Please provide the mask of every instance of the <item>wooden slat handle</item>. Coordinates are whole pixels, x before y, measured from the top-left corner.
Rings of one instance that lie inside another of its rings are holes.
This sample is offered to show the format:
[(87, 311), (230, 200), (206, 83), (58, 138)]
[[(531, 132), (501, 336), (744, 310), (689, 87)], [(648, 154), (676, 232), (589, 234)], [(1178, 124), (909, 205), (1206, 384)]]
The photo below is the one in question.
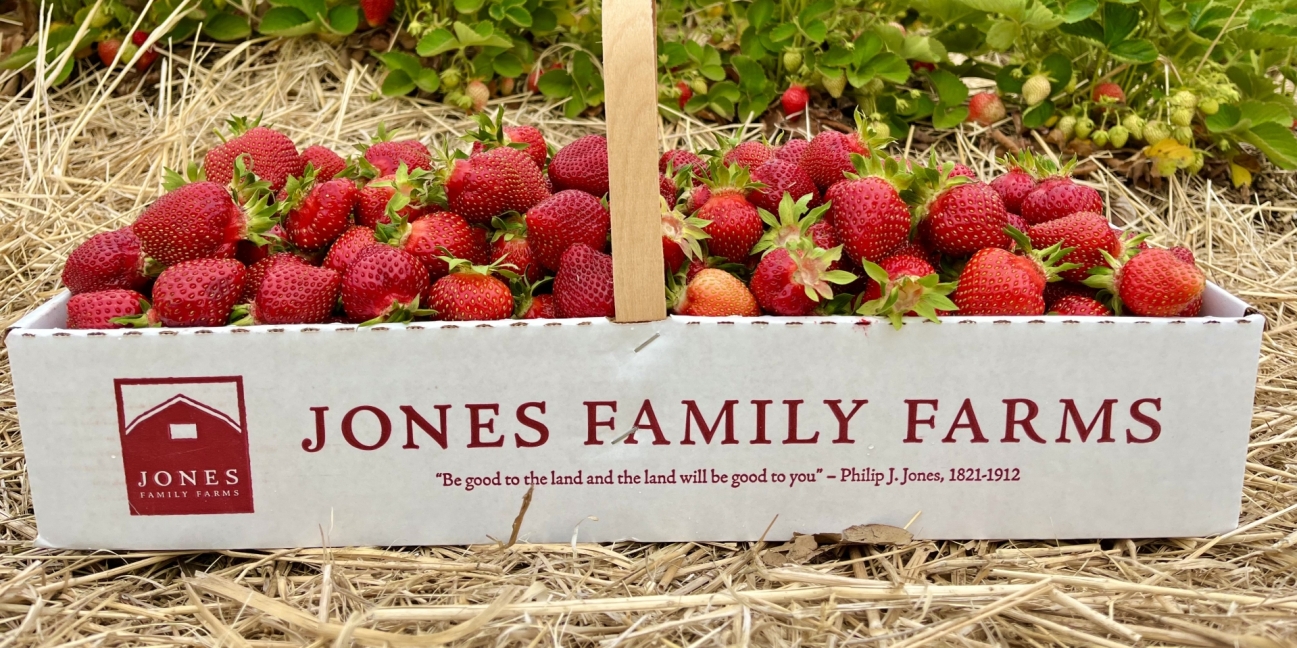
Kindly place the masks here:
[(616, 322), (638, 322), (660, 320), (666, 317), (657, 162), (658, 156), (657, 75), (654, 0), (603, 0), (603, 25), (605, 100), (609, 162)]

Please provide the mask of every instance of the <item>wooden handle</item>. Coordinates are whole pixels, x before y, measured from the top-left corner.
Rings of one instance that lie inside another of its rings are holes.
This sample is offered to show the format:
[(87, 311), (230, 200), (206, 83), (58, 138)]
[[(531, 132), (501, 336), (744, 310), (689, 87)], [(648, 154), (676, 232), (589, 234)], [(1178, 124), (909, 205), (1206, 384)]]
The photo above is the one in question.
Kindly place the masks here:
[(609, 162), (616, 322), (638, 322), (660, 320), (666, 317), (657, 162), (659, 143), (658, 133), (655, 16), (654, 0), (603, 0), (603, 26), (605, 97)]

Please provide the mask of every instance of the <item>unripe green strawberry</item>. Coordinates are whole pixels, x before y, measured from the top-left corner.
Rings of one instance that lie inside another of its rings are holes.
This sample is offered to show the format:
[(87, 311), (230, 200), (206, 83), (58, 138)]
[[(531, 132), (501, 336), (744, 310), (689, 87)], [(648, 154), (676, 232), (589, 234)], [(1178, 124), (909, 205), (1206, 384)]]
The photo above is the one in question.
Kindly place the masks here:
[(830, 96), (836, 99), (841, 97), (846, 88), (847, 80), (844, 72), (839, 71), (836, 75), (831, 76), (827, 75), (823, 77), (822, 84), (825, 90), (829, 92)]
[(1064, 91), (1069, 94), (1075, 90), (1078, 84), (1077, 75), (1073, 72), (1064, 88)]
[(690, 86), (695, 94), (706, 94), (709, 89), (706, 80), (700, 77), (696, 77), (690, 81)]
[(1091, 138), (1093, 142), (1096, 146), (1102, 147), (1107, 145), (1109, 141), (1109, 134), (1107, 130), (1100, 129), (1093, 132)]
[(1219, 110), (1220, 106), (1219, 102), (1215, 99), (1211, 98), (1206, 98), (1199, 101), (1198, 108), (1203, 114), (1208, 116), (1216, 114)]
[(1124, 118), (1121, 125), (1126, 128), (1131, 136), (1137, 139), (1144, 139), (1145, 131), (1145, 120), (1138, 115), (1132, 113)]
[(456, 68), (451, 67), (446, 69), (441, 72), (440, 77), (441, 85), (444, 90), (449, 91), (458, 88), (462, 80), (461, 72)]
[(1192, 123), (1194, 113), (1193, 109), (1184, 107), (1173, 110), (1170, 117), (1171, 123), (1176, 126), (1187, 127)]
[(1109, 142), (1114, 148), (1123, 148), (1126, 144), (1130, 135), (1130, 131), (1124, 126), (1118, 125), (1108, 130)]
[(880, 121), (870, 122), (869, 128), (873, 131), (875, 137), (882, 138), (890, 138), (890, 125)]
[(1175, 126), (1172, 130), (1172, 137), (1178, 142), (1187, 146), (1191, 144), (1193, 140), (1193, 133), (1191, 128), (1187, 126)]
[(1039, 104), (1046, 100), (1050, 96), (1052, 89), (1050, 81), (1044, 74), (1037, 74), (1030, 77), (1025, 81), (1020, 95), (1029, 106), (1034, 106)]
[(1171, 105), (1180, 108), (1194, 109), (1198, 104), (1198, 97), (1193, 92), (1186, 90), (1180, 90), (1173, 95), (1170, 100)]
[(1194, 158), (1186, 168), (1189, 173), (1194, 174), (1198, 173), (1201, 170), (1205, 163), (1205, 157), (1202, 151), (1194, 151)]
[(783, 54), (783, 64), (786, 71), (793, 72), (799, 70), (803, 61), (802, 53), (796, 49), (786, 49)]
[(1216, 141), (1216, 145), (1217, 149), (1223, 153), (1230, 151), (1232, 148), (1232, 144), (1228, 138), (1223, 137)]
[(1090, 136), (1094, 128), (1094, 121), (1085, 115), (1077, 119), (1074, 129), (1075, 136), (1080, 139), (1085, 139)]
[(1144, 125), (1143, 134), (1143, 139), (1150, 145), (1155, 145), (1162, 141), (1171, 137), (1171, 131), (1168, 125), (1158, 120), (1150, 120)]
[(1065, 115), (1058, 120), (1057, 128), (1062, 134), (1065, 140), (1071, 138), (1074, 134), (1078, 120), (1075, 116), (1069, 115)]

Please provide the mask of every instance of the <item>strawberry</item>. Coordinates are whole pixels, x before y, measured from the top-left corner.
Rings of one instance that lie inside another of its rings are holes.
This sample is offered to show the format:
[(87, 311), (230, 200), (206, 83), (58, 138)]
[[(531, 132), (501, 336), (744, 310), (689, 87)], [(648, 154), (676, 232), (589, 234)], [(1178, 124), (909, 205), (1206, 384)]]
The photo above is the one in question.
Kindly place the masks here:
[(885, 144), (887, 139), (876, 134), (866, 123), (864, 114), (858, 112), (856, 116), (857, 132), (850, 134), (845, 134), (834, 131), (823, 131), (815, 136), (809, 143), (800, 163), (820, 189), (824, 191), (843, 179), (845, 173), (853, 172), (855, 168), (851, 155), (856, 154), (868, 157), (872, 146), (876, 148)]
[(1031, 227), (1027, 231), (1033, 246), (1040, 248), (1055, 244), (1074, 248), (1063, 260), (1078, 266), (1061, 274), (1065, 280), (1077, 282), (1083, 281), (1089, 276), (1091, 267), (1108, 267), (1103, 255), (1103, 251), (1115, 257), (1122, 254), (1123, 246), (1106, 218), (1099, 214), (1090, 212), (1081, 212)]
[(446, 197), (451, 210), (472, 224), (488, 224), (494, 218), (510, 211), (524, 212), (549, 197), (550, 193), (546, 186), (542, 173), (528, 154), (520, 150), (505, 146), (486, 150), (456, 161), (445, 186)]
[(431, 177), (427, 172), (420, 170), (409, 172), (402, 162), (394, 175), (383, 176), (369, 182), (357, 192), (355, 213), (357, 223), (364, 226), (374, 228), (381, 224), (391, 223), (393, 214), (411, 221), (431, 211), (429, 205), (438, 201), (433, 194), (441, 190), (431, 181)]
[(669, 204), (674, 205), (678, 196), (678, 192), (674, 181), (663, 173), (659, 173), (659, 191), (661, 198)]
[(1028, 106), (1035, 106), (1045, 101), (1051, 94), (1053, 90), (1051, 82), (1049, 78), (1043, 74), (1035, 74), (1024, 81), (1021, 91), (1021, 95), (1023, 99)]
[(144, 273), (145, 259), (139, 238), (129, 227), (97, 234), (88, 239), (71, 252), (62, 272), (62, 282), (73, 294), (104, 291), (114, 289), (139, 290), (147, 284), (149, 279)]
[[(236, 203), (228, 188), (217, 183), (202, 181), (181, 186), (167, 193), (150, 205), (131, 227), (139, 238), (144, 253), (163, 265), (172, 265), (185, 261), (204, 258), (229, 258), (234, 256), (238, 242), (247, 239), (259, 245), (267, 243), (261, 236), (273, 226), (274, 208), (269, 206), (270, 195), (265, 192), (264, 182), (247, 184), (239, 195), (250, 194), (243, 207)], [(236, 165), (242, 167), (241, 159)]]
[(554, 319), (558, 318), (555, 299), (552, 294), (540, 294), (533, 297), (531, 302), (527, 308), (518, 316), (518, 319)]
[(1092, 299), (1096, 299), (1098, 291), (1085, 285), (1063, 281), (1047, 283), (1043, 295), (1047, 308), (1052, 310), (1054, 304), (1065, 297), (1074, 296), (1086, 297)]
[(984, 92), (973, 95), (969, 100), (969, 113), (968, 120), (986, 126), (990, 126), (1006, 117), (1007, 112), (1001, 98), (994, 92)]
[(232, 259), (197, 259), (176, 264), (164, 270), (155, 282), (152, 293), (153, 303), (147, 313), (133, 318), (124, 318), (117, 323), (139, 326), (161, 326), (173, 327), (222, 326), (228, 322), (233, 308), (243, 293), (247, 269), (240, 263)]
[(775, 154), (776, 158), (792, 162), (801, 166), (803, 156), (811, 143), (807, 140), (802, 138), (794, 138), (789, 140), (779, 147)]
[(493, 275), (497, 270), (497, 266), (477, 266), (466, 260), (445, 257), (450, 269), (449, 273), (434, 282), (428, 292), (428, 307), (436, 312), (436, 319), (452, 321), (474, 321), (508, 319), (514, 311), (514, 297), (508, 284)]
[(1136, 315), (1148, 317), (1175, 317), (1194, 310), (1195, 303), (1201, 300), (1205, 287), (1205, 277), (1197, 267), (1181, 258), (1183, 254), (1164, 249), (1150, 248), (1139, 252), (1123, 263), (1109, 255), (1104, 256), (1111, 268), (1097, 268), (1084, 284), (1101, 290), (1100, 296), (1111, 297), (1114, 312), (1121, 314), (1125, 309)]
[(538, 169), (545, 170), (548, 153), (548, 147), (542, 132), (534, 126), (503, 126), (504, 109), (501, 105), (494, 118), (484, 113), (473, 116), (480, 128), (475, 132), (470, 134), (465, 138), (473, 142), (472, 153), (479, 153), (490, 148), (508, 146), (526, 152), (535, 163)]
[(934, 71), (938, 68), (935, 63), (920, 61), (914, 60), (916, 61), (910, 61), (911, 70), (917, 73), (924, 72), (930, 72)]
[(703, 254), (700, 242), (709, 237), (704, 228), (711, 222), (693, 217), (688, 217), (664, 201), (661, 207), (662, 237), (664, 265), (666, 271), (674, 274), (689, 261), (702, 258)]
[(1062, 297), (1055, 301), (1051, 302), (1048, 308), (1048, 313), (1053, 315), (1068, 316), (1112, 316), (1112, 311), (1105, 305), (1092, 297), (1081, 295), (1073, 294)]
[(472, 112), (482, 112), (485, 108), (490, 98), (490, 89), (481, 79), (473, 79), (465, 86), (465, 95), (469, 100)]
[(1106, 105), (1124, 103), (1125, 99), (1125, 94), (1120, 85), (1112, 82), (1105, 82), (1096, 85), (1093, 90), (1092, 95), (1092, 100), (1097, 104)]
[(276, 192), (283, 188), (289, 176), (301, 177), (305, 163), (290, 138), (279, 132), (259, 125), (260, 119), (250, 121), (242, 117), (233, 117), (227, 122), (234, 137), (209, 150), (204, 159), (203, 167), (208, 180), (223, 185), (231, 183), (236, 178), (235, 159), (243, 158), (245, 167), (254, 173), (258, 179), (268, 182), (271, 190)]
[(574, 190), (565, 190), (557, 193), (528, 210), (525, 215), (529, 244), (536, 260), (546, 269), (557, 271), (560, 267), (562, 258), (568, 247), (579, 243), (601, 252), (606, 249), (611, 225), (610, 214), (599, 199), (585, 192)]
[[(753, 253), (766, 253), (777, 248), (785, 248), (794, 249), (804, 245), (829, 249), (840, 244), (836, 242), (826, 247), (820, 243), (837, 241), (836, 233), (832, 229), (832, 221), (830, 217), (828, 224), (832, 235), (820, 231), (820, 238), (816, 239), (812, 231), (815, 226), (820, 225), (828, 216), (829, 205), (822, 205), (812, 209), (810, 205), (811, 201), (807, 195), (795, 200), (791, 195), (785, 193), (774, 214), (763, 208), (759, 213), (767, 228), (765, 233), (753, 248)], [(829, 269), (838, 269), (836, 263)]]
[(903, 325), (902, 318), (906, 316), (921, 316), (933, 321), (939, 321), (937, 316), (957, 309), (947, 296), (955, 290), (955, 283), (941, 283), (938, 275), (933, 267), (923, 259), (912, 255), (892, 255), (877, 264), (865, 261), (864, 270), (871, 280), (861, 298), (864, 302), (857, 310), (857, 314), (887, 317), (898, 330)]
[(613, 282), (613, 258), (583, 243), (578, 243), (569, 247), (560, 260), (559, 268), (554, 280), (553, 293), (558, 316), (563, 318), (584, 317), (613, 317), (615, 313)]
[(417, 140), (391, 140), (391, 134), (381, 125), (377, 135), (369, 146), (365, 147), (363, 153), (363, 159), (375, 168), (378, 176), (394, 175), (403, 163), (411, 173), (417, 169), (427, 171), (432, 169), (432, 157), (427, 147)]
[(1056, 244), (1043, 250), (1035, 251), (1026, 237), (1019, 232), (1014, 236), (1023, 253), (1019, 255), (1000, 248), (989, 247), (976, 252), (965, 265), (959, 276), (958, 286), (954, 293), (953, 301), (963, 315), (1040, 315), (1045, 313), (1044, 289), (1047, 283), (1059, 280), (1059, 273), (1074, 268), (1071, 264), (1060, 264), (1061, 259), (1072, 250)]
[[(136, 71), (145, 72), (153, 63), (158, 58), (159, 54), (155, 47), (151, 46), (141, 54), (135, 64)], [(134, 46), (139, 47), (143, 47), (147, 41), (150, 33), (146, 31), (134, 31), (131, 36), (131, 41)]]
[(964, 182), (939, 191), (927, 206), (927, 214), (922, 225), (923, 233), (936, 249), (942, 253), (956, 256), (972, 254), (984, 248), (1010, 248), (1013, 242), (1004, 231), (1008, 223), (1008, 214), (998, 193), (985, 184), (974, 182)]
[(361, 226), (352, 226), (333, 242), (323, 262), (323, 266), (330, 268), (341, 274), (344, 273), (350, 263), (362, 249), (376, 242), (376, 231), (372, 228)]
[(609, 181), (607, 142), (603, 136), (589, 135), (578, 139), (558, 151), (550, 161), (548, 172), (556, 190), (579, 190), (601, 198), (608, 193)]
[(727, 166), (738, 165), (750, 171), (763, 164), (774, 156), (774, 149), (764, 141), (748, 141), (735, 144), (723, 155), (722, 162)]
[(534, 126), (525, 125), (521, 126), (507, 126), (502, 129), (507, 142), (511, 145), (515, 144), (526, 145), (520, 149), (527, 153), (536, 164), (538, 169), (545, 170), (548, 157), (548, 147), (542, 132)]
[(811, 196), (811, 204), (818, 204), (820, 200), (819, 192), (813, 180), (798, 164), (781, 159), (773, 158), (755, 168), (751, 174), (752, 180), (766, 185), (749, 193), (747, 197), (748, 201), (759, 209), (763, 209), (770, 212), (777, 212), (781, 200), (786, 194), (797, 200), (805, 196)]
[(1024, 198), (1035, 189), (1037, 184), (1035, 178), (1020, 166), (1012, 166), (1008, 172), (991, 181), (990, 187), (1000, 195), (1006, 210), (1012, 214), (1019, 214), (1021, 210), (1021, 205)]
[(1080, 212), (1104, 213), (1102, 197), (1095, 189), (1074, 183), (1071, 178), (1064, 176), (1055, 176), (1044, 180), (1022, 199), (1020, 213), (1030, 224), (1035, 225)]
[(703, 317), (760, 316), (761, 312), (752, 293), (742, 281), (733, 275), (720, 269), (708, 268), (699, 272), (687, 285), (672, 308), (673, 312), (681, 315)]
[(786, 316), (809, 316), (823, 300), (833, 299), (832, 284), (846, 284), (856, 280), (855, 275), (841, 270), (829, 270), (830, 265), (839, 259), (842, 251), (841, 247), (825, 250), (804, 244), (791, 249), (780, 247), (774, 248), (762, 257), (753, 274), (750, 284), (751, 290), (762, 310), (773, 315)]
[(677, 172), (681, 171), (688, 167), (695, 173), (705, 176), (708, 172), (708, 167), (701, 157), (691, 151), (679, 149), (665, 152), (659, 158), (659, 172), (665, 174), (670, 166)]
[(368, 324), (384, 322), (405, 322), (426, 313), (418, 309), (419, 299), (429, 285), (429, 274), (425, 266), (415, 257), (402, 249), (374, 242), (357, 252), (342, 275), (341, 298), (343, 308), (350, 321)]
[(781, 97), (781, 105), (784, 112), (785, 116), (790, 118), (801, 114), (806, 108), (809, 98), (809, 94), (806, 88), (800, 84), (792, 83), (784, 92)]
[[(111, 66), (118, 56), (122, 46), (122, 39), (113, 37), (103, 40), (97, 43), (97, 53), (102, 63), (107, 66)], [(73, 329), (79, 327), (69, 327)]]
[(693, 91), (689, 84), (683, 81), (680, 81), (676, 83), (675, 87), (678, 93), (677, 101), (679, 109), (683, 111), (686, 105), (693, 96)]
[(750, 183), (748, 170), (739, 165), (727, 165), (715, 160), (711, 172), (712, 179), (708, 180), (709, 199), (697, 209), (694, 215), (710, 223), (704, 228), (710, 238), (709, 249), (714, 254), (736, 262), (744, 262), (763, 233), (762, 221), (757, 209), (744, 196), (749, 190), (761, 186)]
[(386, 23), (395, 8), (395, 0), (361, 0), (360, 6), (365, 18), (366, 22), (371, 28), (378, 27)]
[(142, 303), (147, 304), (144, 296), (133, 290), (123, 289), (111, 289), (99, 291), (76, 294), (67, 301), (67, 329), (115, 329), (124, 327), (114, 319), (141, 316), (144, 307)]
[(682, 212), (689, 215), (696, 213), (700, 208), (710, 200), (711, 194), (710, 188), (704, 184), (699, 184), (683, 192), (681, 196), (677, 200), (677, 204), (680, 205)]
[(911, 178), (909, 174), (901, 172), (897, 161), (891, 158), (877, 159), (857, 156), (855, 160), (859, 173), (829, 188), (825, 195), (825, 201), (831, 205), (829, 215), (849, 257), (857, 263), (863, 260), (880, 260), (907, 240), (912, 220), (908, 206), (899, 194), (898, 187), (907, 186)]
[(311, 266), (305, 263), (277, 263), (268, 268), (256, 293), (256, 297), (245, 321), (237, 321), (236, 324), (311, 324), (325, 322), (331, 314), (337, 302), (341, 284), (341, 276), (331, 268)]
[(286, 263), (308, 265), (305, 261), (296, 255), (288, 252), (282, 252), (266, 256), (247, 267), (243, 292), (238, 303), (247, 304), (254, 302), (263, 280), (271, 268), (277, 265)]
[(315, 145), (309, 147), (302, 151), (301, 158), (304, 166), (309, 165), (315, 169), (317, 181), (324, 182), (331, 180), (345, 169), (347, 163), (337, 153), (324, 146)]
[(375, 237), (379, 241), (404, 250), (419, 260), (428, 271), (430, 280), (434, 281), (450, 272), (444, 257), (468, 260), (475, 256), (478, 244), (471, 227), (463, 218), (451, 212), (434, 212), (410, 222), (397, 215), (391, 223), (378, 225), (375, 231)]
[(474, 249), (472, 255), (468, 258), (476, 265), (487, 265), (491, 264), (492, 252), (491, 237), (493, 232), (487, 227), (475, 225), (471, 227), (473, 239), (475, 243)]
[(490, 264), (508, 263), (516, 267), (515, 271), (526, 281), (534, 284), (542, 279), (545, 270), (536, 259), (531, 247), (525, 218), (516, 216), (503, 220), (498, 220), (493, 223), (494, 227), (491, 236)]
[(282, 226), (289, 242), (306, 252), (317, 251), (325, 249), (348, 228), (357, 199), (357, 191), (353, 181), (342, 179), (321, 181), (315, 176), (313, 168), (301, 179), (290, 177), (281, 193), (279, 208), (282, 219)]

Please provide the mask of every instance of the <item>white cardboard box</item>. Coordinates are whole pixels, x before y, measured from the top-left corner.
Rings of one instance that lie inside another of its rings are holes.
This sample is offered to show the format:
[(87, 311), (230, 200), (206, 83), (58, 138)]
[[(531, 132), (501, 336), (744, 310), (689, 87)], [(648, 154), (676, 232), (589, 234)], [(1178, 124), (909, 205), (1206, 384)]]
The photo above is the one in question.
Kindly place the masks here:
[[(1263, 318), (1220, 289), (1209, 285), (1203, 317), (1188, 319), (1021, 317), (949, 317), (941, 325), (912, 319), (899, 332), (880, 320), (848, 318), (671, 319), (634, 325), (595, 320), (357, 327), (347, 325), (93, 332), (62, 330), (67, 296), (61, 295), (24, 318), (7, 335), (41, 546), (81, 548), (160, 549), (469, 543), (507, 537), (529, 483), (537, 483), (520, 538), (538, 542), (740, 540), (770, 539), (870, 522), (905, 526), (922, 538), (1065, 538), (1199, 536), (1236, 527)], [(1006, 434), (1008, 412), (1025, 419), (1035, 405), (1031, 434), (1020, 424)], [(662, 433), (656, 439), (644, 407), (646, 400)], [(673, 476), (674, 483), (646, 483), (646, 476)], [(580, 484), (553, 484), (580, 474)]]

